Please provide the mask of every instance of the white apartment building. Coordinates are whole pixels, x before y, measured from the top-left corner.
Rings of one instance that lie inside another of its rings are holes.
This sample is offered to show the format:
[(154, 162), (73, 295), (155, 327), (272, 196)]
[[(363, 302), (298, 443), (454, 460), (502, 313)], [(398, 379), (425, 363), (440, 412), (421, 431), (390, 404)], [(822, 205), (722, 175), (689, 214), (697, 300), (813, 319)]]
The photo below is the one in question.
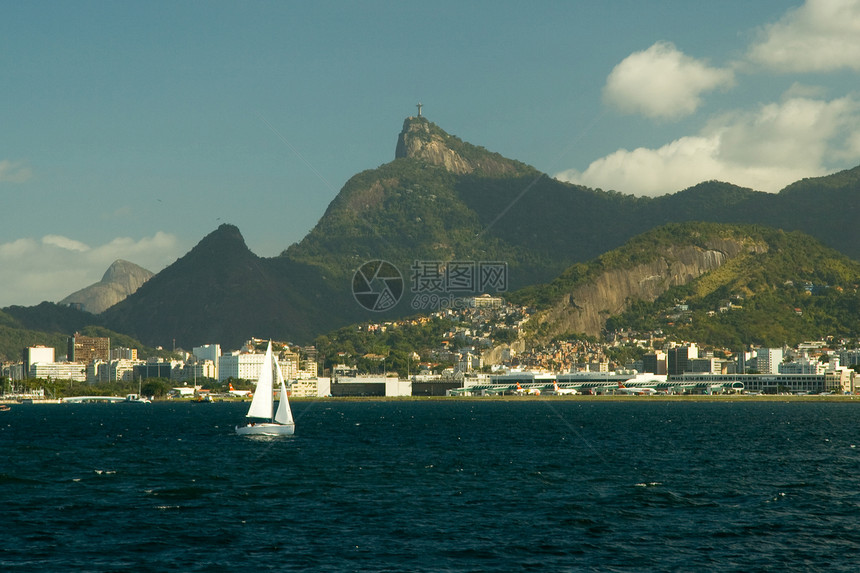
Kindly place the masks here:
[(55, 351), (54, 347), (36, 346), (27, 348), (26, 351), (28, 360), (26, 361), (31, 365), (37, 363), (53, 363), (55, 360)]
[(210, 377), (219, 380), (223, 380), (219, 376), (219, 364), (222, 352), (219, 344), (207, 344), (202, 346), (194, 347), (193, 346), (192, 353), (200, 362), (211, 361), (214, 365), (214, 375), (208, 375), (205, 377)]
[(58, 380), (68, 380), (84, 382), (87, 381), (87, 366), (81, 363), (77, 363), (61, 362), (63, 363), (52, 362), (40, 363), (38, 362), (30, 365), (30, 377), (35, 378)]
[(139, 364), (143, 363), (143, 361), (124, 359), (116, 359), (106, 362), (98, 359), (93, 361), (86, 366), (87, 372), (87, 381), (91, 383), (99, 382), (122, 381), (134, 381), (134, 367)]
[[(234, 353), (222, 355), (219, 362), (218, 375), (219, 382), (226, 380), (230, 378), (256, 381), (259, 376), (264, 359), (265, 354), (255, 354), (235, 352)], [(290, 379), (295, 378), (296, 370), (294, 363), (291, 361), (283, 361), (279, 360), (278, 364), (285, 379)]]
[(766, 374), (777, 374), (780, 363), (783, 361), (783, 352), (782, 348), (762, 348), (757, 350), (756, 355), (756, 369), (759, 373)]
[(238, 379), (255, 380), (259, 377), (259, 373), (264, 360), (264, 354), (254, 354), (234, 352), (234, 353), (222, 355), (219, 361), (218, 374), (218, 381), (223, 381), (229, 378)]
[(803, 359), (791, 362), (780, 363), (778, 366), (778, 373), (783, 374), (812, 374), (817, 375), (824, 374), (828, 369), (827, 364), (823, 364), (816, 360), (809, 360), (804, 358)]

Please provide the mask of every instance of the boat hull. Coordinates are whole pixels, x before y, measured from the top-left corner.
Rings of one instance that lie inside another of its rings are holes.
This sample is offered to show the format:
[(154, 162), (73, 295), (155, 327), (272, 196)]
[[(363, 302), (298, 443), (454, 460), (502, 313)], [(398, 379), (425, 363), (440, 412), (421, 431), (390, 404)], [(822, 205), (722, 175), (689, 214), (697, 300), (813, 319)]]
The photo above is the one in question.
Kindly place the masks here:
[(257, 423), (253, 425), (237, 426), (236, 431), (238, 435), (259, 435), (276, 436), (293, 435), (295, 430), (295, 424), (289, 424), (263, 423)]

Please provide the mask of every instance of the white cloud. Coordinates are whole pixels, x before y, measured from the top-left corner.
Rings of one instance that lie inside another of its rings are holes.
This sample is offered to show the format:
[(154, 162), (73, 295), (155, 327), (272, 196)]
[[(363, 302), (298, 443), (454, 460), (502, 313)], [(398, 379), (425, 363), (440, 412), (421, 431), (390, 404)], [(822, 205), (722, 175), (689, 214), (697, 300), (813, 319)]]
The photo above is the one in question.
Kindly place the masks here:
[(46, 235), (39, 240), (31, 238), (22, 238), (11, 242), (0, 244), (0, 266), (4, 269), (0, 275), (0, 307), (15, 305), (31, 306), (44, 301), (57, 301), (76, 291), (100, 280), (109, 266), (117, 259), (125, 259), (156, 273), (185, 253), (174, 235), (159, 231), (155, 235), (137, 240), (125, 237), (117, 238), (101, 245), (91, 246), (76, 240), (56, 235)]
[(9, 243), (0, 244), (0, 261), (5, 261), (28, 255), (35, 252), (38, 247), (38, 243), (34, 240), (29, 238), (22, 238)]
[(638, 114), (657, 119), (677, 119), (694, 113), (702, 103), (701, 95), (718, 88), (727, 88), (734, 85), (734, 73), (729, 69), (712, 67), (677, 50), (673, 44), (659, 41), (646, 50), (633, 53), (617, 65), (609, 75), (603, 93), (605, 101), (625, 113)]
[(42, 238), (42, 244), (49, 246), (53, 246), (70, 251), (86, 252), (91, 249), (89, 246), (81, 242), (63, 236), (55, 235), (47, 235)]
[(25, 182), (31, 178), (32, 174), (32, 170), (22, 162), (15, 162), (7, 160), (0, 160), (0, 182), (21, 183)]
[(790, 11), (776, 23), (765, 26), (761, 33), (761, 40), (750, 48), (748, 55), (749, 60), (781, 72), (823, 72), (845, 69), (860, 71), (860, 0), (808, 0), (803, 6)]
[(716, 179), (760, 190), (774, 192), (797, 179), (828, 173), (828, 160), (858, 161), (860, 140), (860, 104), (848, 96), (830, 101), (796, 98), (762, 106), (755, 112), (726, 114), (714, 119), (695, 136), (682, 137), (657, 149), (639, 148), (632, 151), (622, 149), (591, 163), (585, 171), (569, 170), (555, 175), (559, 179), (589, 186), (642, 195), (656, 196), (677, 191), (706, 180)]
[[(151, 253), (172, 253), (177, 247), (176, 236), (159, 231), (153, 237), (145, 237), (136, 241), (127, 237), (117, 238), (106, 244), (96, 248), (95, 253), (100, 259), (113, 261), (120, 258), (134, 262), (138, 260), (151, 260)], [(174, 262), (175, 256), (168, 262)], [(135, 263), (145, 267), (143, 263)], [(163, 260), (163, 256), (157, 257)], [(149, 269), (155, 273), (155, 269)]]
[(799, 82), (795, 82), (784, 94), (784, 99), (795, 98), (801, 98), (818, 99), (826, 97), (827, 91), (826, 87), (803, 84)]

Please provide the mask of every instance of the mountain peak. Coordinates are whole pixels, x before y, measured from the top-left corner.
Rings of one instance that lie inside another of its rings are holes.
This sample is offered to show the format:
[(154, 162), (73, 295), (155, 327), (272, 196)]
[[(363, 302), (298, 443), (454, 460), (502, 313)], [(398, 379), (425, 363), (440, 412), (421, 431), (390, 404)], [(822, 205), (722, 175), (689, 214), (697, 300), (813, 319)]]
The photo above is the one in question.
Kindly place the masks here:
[(151, 277), (152, 273), (135, 264), (123, 259), (118, 259), (113, 262), (104, 274), (100, 282), (118, 282), (123, 280), (130, 275), (142, 271), (146, 271)]
[(403, 128), (398, 138), (395, 154), (395, 158), (414, 158), (444, 168), (448, 171), (457, 174), (471, 173), (475, 169), (448, 144), (452, 137), (422, 116), (417, 117), (409, 117), (404, 121)]
[(207, 256), (216, 256), (220, 253), (223, 255), (227, 253), (233, 254), (238, 253), (245, 254), (250, 252), (240, 231), (235, 225), (229, 224), (221, 224), (217, 229), (204, 237), (189, 253), (197, 254)]
[(99, 314), (111, 306), (123, 300), (135, 292), (153, 276), (152, 272), (128, 261), (119, 259), (112, 263), (99, 282), (71, 294), (60, 301), (60, 305), (78, 305), (84, 310), (93, 314)]
[(494, 177), (520, 175), (533, 169), (517, 161), (508, 159), (496, 153), (492, 153), (481, 147), (475, 146), (447, 133), (439, 127), (422, 116), (411, 116), (406, 118), (398, 138), (394, 159), (405, 158), (415, 159), (431, 165), (437, 166), (457, 175), (472, 174)]

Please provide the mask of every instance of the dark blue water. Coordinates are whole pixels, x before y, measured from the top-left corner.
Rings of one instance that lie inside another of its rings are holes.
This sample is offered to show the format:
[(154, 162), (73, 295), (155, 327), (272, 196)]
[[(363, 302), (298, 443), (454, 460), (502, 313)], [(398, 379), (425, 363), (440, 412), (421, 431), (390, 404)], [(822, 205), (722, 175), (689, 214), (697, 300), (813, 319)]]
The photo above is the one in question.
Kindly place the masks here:
[(298, 431), (293, 438), (266, 439), (239, 437), (233, 431), (247, 404), (59, 405), (15, 406), (0, 418), (0, 571), (647, 571), (860, 571), (860, 403), (728, 403), (525, 401), (352, 402), (318, 401), (294, 403)]

